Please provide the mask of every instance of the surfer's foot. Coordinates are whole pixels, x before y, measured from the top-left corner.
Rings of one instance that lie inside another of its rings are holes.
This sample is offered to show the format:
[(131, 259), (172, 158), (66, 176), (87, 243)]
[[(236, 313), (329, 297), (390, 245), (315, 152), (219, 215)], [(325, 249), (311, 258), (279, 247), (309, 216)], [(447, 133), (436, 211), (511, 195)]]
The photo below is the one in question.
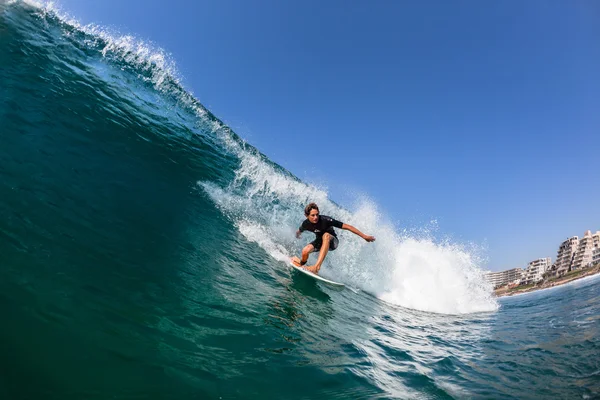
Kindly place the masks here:
[(318, 268), (315, 266), (305, 266), (303, 268), (316, 275), (318, 274), (319, 268)]
[(297, 257), (295, 256), (291, 258), (291, 261), (295, 266), (300, 267), (301, 267), (301, 263), (300, 265), (301, 260)]

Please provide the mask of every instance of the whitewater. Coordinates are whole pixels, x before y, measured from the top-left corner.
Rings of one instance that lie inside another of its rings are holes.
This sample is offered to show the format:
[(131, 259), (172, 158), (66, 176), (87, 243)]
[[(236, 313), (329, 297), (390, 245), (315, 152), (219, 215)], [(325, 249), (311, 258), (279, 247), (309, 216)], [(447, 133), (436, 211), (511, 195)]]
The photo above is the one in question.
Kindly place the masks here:
[(391, 222), (383, 218), (372, 201), (361, 199), (353, 211), (343, 209), (330, 200), (326, 191), (299, 181), (275, 166), (271, 165), (260, 155), (238, 150), (237, 154), (240, 159), (240, 168), (235, 171), (235, 178), (231, 184), (222, 188), (203, 182), (199, 183), (223, 213), (231, 219), (242, 234), (250, 241), (255, 242), (276, 260), (287, 262), (290, 254), (299, 254), (305, 243), (295, 240), (294, 232), (303, 218), (302, 211), (305, 205), (313, 201), (319, 204), (322, 214), (333, 216), (366, 232), (375, 232), (377, 239), (374, 245), (367, 245), (358, 237), (344, 231), (339, 234), (344, 245), (341, 249), (328, 255), (322, 274), (372, 294), (387, 302), (418, 310), (452, 314), (458, 314), (496, 310), (498, 306), (478, 264), (480, 259), (467, 251), (463, 246), (449, 242), (441, 243), (430, 237), (421, 238), (409, 235), (406, 231), (398, 233)]
[[(175, 65), (162, 50), (158, 50), (130, 36), (114, 37), (99, 26), (82, 26), (73, 18), (59, 17), (64, 24), (91, 37), (104, 58), (115, 58), (139, 69), (159, 92), (170, 95), (194, 112), (203, 125), (210, 128), (209, 134), (227, 151), (239, 159), (239, 165), (232, 183), (223, 188), (216, 187), (209, 182), (198, 182), (223, 213), (229, 217), (247, 239), (256, 243), (275, 259), (285, 262), (291, 254), (298, 254), (303, 246), (292, 240), (293, 233), (303, 218), (302, 211), (305, 205), (313, 201), (320, 205), (322, 212), (369, 232), (375, 232), (378, 239), (374, 246), (365, 246), (360, 240), (345, 232), (339, 234), (344, 244), (340, 251), (330, 253), (322, 274), (372, 294), (390, 303), (420, 310), (450, 314), (459, 314), (495, 310), (499, 307), (492, 294), (491, 286), (484, 280), (480, 257), (466, 248), (475, 246), (436, 240), (429, 230), (420, 237), (409, 234), (407, 230), (398, 232), (391, 222), (379, 213), (376, 203), (360, 195), (352, 211), (337, 206), (326, 191), (300, 181), (287, 171), (271, 162), (256, 149), (243, 141), (218, 119), (214, 118), (182, 85)], [(36, 2), (28, 2), (46, 12), (60, 15), (53, 3), (45, 7)]]
[[(9, 398), (565, 398), (599, 396), (598, 373), (600, 309), (599, 280), (587, 280), (546, 292), (498, 301), (483, 278), (483, 255), (478, 245), (436, 236), (432, 227), (398, 227), (367, 194), (356, 196), (354, 204), (340, 206), (324, 187), (302, 181), (247, 143), (201, 104), (187, 88), (167, 52), (130, 36), (119, 36), (98, 25), (82, 25), (53, 4), (30, 1), (0, 1), (0, 215), (0, 314), (3, 320), (0, 335), (0, 395)], [(377, 237), (371, 244), (347, 232), (340, 232), (340, 247), (328, 256), (321, 275), (347, 284), (345, 291), (335, 292), (293, 272), (286, 262), (290, 255), (298, 254), (311, 235), (298, 240), (293, 235), (303, 218), (303, 207), (314, 200), (322, 212)]]

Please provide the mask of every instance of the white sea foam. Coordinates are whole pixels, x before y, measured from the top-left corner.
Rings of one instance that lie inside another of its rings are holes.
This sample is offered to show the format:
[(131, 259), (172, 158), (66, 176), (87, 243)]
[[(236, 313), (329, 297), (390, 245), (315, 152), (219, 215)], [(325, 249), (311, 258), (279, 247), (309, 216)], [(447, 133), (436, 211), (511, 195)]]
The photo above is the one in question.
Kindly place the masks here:
[(370, 244), (348, 232), (340, 232), (341, 244), (339, 250), (330, 253), (321, 274), (369, 292), (387, 302), (420, 310), (451, 314), (494, 310), (499, 307), (491, 294), (491, 289), (484, 281), (478, 258), (464, 246), (448, 241), (437, 240), (434, 235), (412, 234), (397, 231), (393, 225), (378, 212), (376, 204), (366, 198), (357, 202), (352, 212), (338, 206), (328, 198), (327, 190), (303, 183), (267, 161), (254, 149), (241, 140), (222, 122), (207, 118), (207, 110), (182, 86), (175, 64), (169, 55), (161, 49), (130, 35), (119, 35), (97, 25), (83, 25), (59, 9), (54, 2), (23, 0), (25, 4), (37, 8), (42, 18), (58, 18), (65, 27), (65, 36), (76, 30), (88, 35), (86, 44), (99, 50), (103, 57), (114, 57), (138, 68), (146, 74), (139, 77), (150, 81), (157, 90), (174, 95), (196, 113), (205, 128), (210, 131), (226, 150), (237, 156), (241, 162), (234, 181), (228, 188), (221, 188), (206, 182), (200, 184), (221, 210), (233, 220), (240, 231), (249, 240), (255, 242), (275, 259), (283, 261), (293, 252), (298, 253), (304, 243), (312, 240), (307, 233), (301, 241), (295, 240), (293, 233), (303, 218), (302, 211), (305, 204), (314, 200), (319, 204), (321, 211), (377, 237), (377, 241)]
[[(91, 48), (96, 48), (103, 57), (116, 59), (134, 67), (139, 73), (139, 78), (150, 83), (160, 92), (171, 94), (187, 106), (200, 117), (204, 119), (208, 111), (199, 103), (190, 90), (184, 88), (181, 76), (171, 55), (158, 46), (129, 34), (121, 34), (114, 30), (95, 24), (83, 24), (63, 10), (56, 2), (35, 0), (11, 0), (6, 4), (15, 4), (20, 2), (37, 10), (38, 15), (43, 18), (56, 18), (63, 28), (63, 34), (68, 37), (77, 31), (84, 34), (88, 37), (81, 43)], [(215, 130), (223, 127), (219, 126)]]
[(233, 220), (240, 231), (249, 240), (255, 242), (276, 260), (284, 261), (293, 253), (298, 254), (304, 244), (313, 239), (311, 233), (305, 233), (303, 240), (295, 240), (294, 233), (303, 218), (303, 206), (312, 200), (318, 203), (322, 214), (330, 215), (367, 233), (377, 236), (377, 242), (368, 243), (351, 233), (344, 231), (339, 232), (341, 244), (338, 250), (329, 254), (321, 273), (326, 277), (332, 278), (373, 294), (386, 302), (424, 311), (451, 314), (460, 314), (496, 310), (499, 306), (492, 295), (491, 287), (485, 282), (477, 253), (466, 246), (446, 240), (438, 240), (429, 232), (419, 234), (400, 232), (383, 216), (378, 211), (375, 202), (363, 198), (352, 211), (339, 207), (328, 198), (326, 190), (304, 183), (285, 173), (254, 152), (238, 146), (234, 149), (238, 154), (241, 164), (230, 187), (222, 188), (206, 182), (200, 182), (201, 186), (220, 209)]

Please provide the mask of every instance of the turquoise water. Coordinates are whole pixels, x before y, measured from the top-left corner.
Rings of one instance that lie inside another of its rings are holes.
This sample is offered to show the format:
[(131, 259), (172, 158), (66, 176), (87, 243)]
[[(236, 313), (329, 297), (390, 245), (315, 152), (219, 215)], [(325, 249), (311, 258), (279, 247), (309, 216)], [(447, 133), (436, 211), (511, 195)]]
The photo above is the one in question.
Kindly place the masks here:
[[(483, 280), (476, 249), (422, 232), (398, 230), (380, 214), (374, 201), (360, 199), (352, 209), (338, 206), (323, 189), (304, 183), (247, 144), (185, 91), (171, 62), (162, 52), (134, 39), (113, 37), (100, 28), (82, 27), (46, 9), (20, 2), (0, 2), (0, 316), (0, 399), (282, 398), (297, 399), (362, 398), (600, 398), (600, 279), (593, 278), (543, 292), (496, 300)], [(347, 289), (336, 292), (290, 270), (285, 257), (298, 252), (309, 238), (298, 241), (293, 236), (307, 201), (317, 201), (323, 211), (378, 237), (372, 246), (342, 232), (340, 246), (323, 265), (322, 275), (346, 283)]]

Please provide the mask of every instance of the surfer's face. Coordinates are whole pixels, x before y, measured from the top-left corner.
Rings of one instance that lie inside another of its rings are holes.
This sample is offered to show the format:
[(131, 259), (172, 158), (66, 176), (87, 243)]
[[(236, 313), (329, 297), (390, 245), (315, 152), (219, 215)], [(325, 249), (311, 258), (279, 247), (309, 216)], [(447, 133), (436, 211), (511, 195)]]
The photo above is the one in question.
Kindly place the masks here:
[(319, 211), (315, 209), (312, 209), (307, 217), (309, 221), (310, 222), (314, 224), (315, 223), (317, 223), (319, 216)]

